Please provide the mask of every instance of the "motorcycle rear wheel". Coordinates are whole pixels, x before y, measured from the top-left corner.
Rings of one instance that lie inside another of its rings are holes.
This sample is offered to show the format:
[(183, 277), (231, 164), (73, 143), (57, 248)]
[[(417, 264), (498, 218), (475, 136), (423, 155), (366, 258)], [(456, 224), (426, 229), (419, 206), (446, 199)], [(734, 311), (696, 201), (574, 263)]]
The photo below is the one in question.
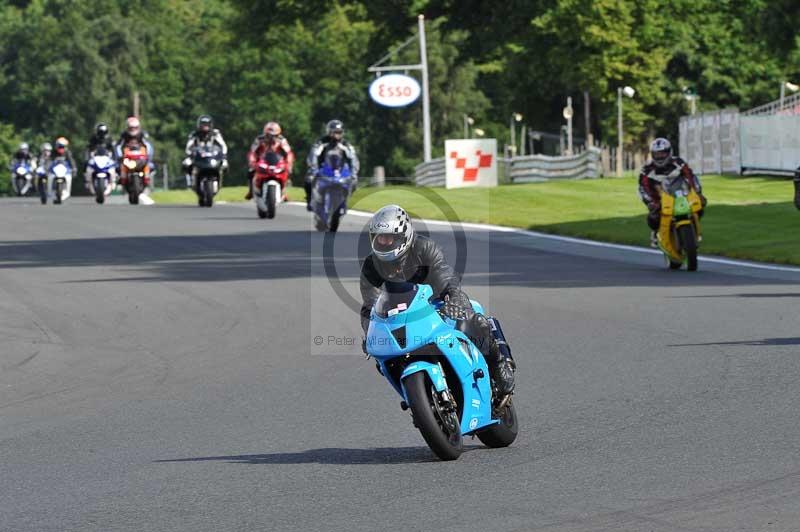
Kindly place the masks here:
[(463, 451), (463, 440), (457, 418), (455, 420), (455, 430), (446, 430), (446, 421), (439, 418), (439, 410), (435, 404), (437, 393), (426, 373), (422, 372), (417, 372), (406, 378), (404, 382), (408, 397), (409, 406), (413, 414), (414, 422), (431, 450), (442, 460), (456, 460)]
[(500, 422), (476, 433), (479, 440), (488, 447), (493, 448), (507, 447), (516, 439), (518, 431), (518, 421), (513, 403), (510, 399), (499, 416)]
[(678, 227), (678, 235), (681, 246), (686, 256), (687, 266), (687, 271), (696, 271), (698, 267), (697, 248), (697, 240), (694, 226), (691, 224)]

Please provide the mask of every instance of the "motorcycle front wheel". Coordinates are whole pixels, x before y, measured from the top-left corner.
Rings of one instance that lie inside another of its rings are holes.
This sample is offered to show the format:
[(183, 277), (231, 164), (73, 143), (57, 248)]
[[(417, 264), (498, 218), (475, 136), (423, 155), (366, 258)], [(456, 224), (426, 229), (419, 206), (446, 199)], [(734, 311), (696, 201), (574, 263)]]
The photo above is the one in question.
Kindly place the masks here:
[(213, 181), (209, 179), (205, 179), (203, 186), (203, 192), (205, 199), (205, 207), (212, 207), (213, 205), (214, 192), (213, 191)]
[(103, 180), (98, 179), (95, 183), (95, 187), (96, 203), (103, 204), (105, 200), (105, 185)]
[(57, 182), (55, 186), (54, 197), (54, 204), (61, 204), (62, 202), (62, 193), (63, 185), (60, 181), (58, 182)]
[(687, 224), (678, 228), (678, 235), (681, 246), (685, 254), (687, 262), (687, 271), (696, 271), (698, 267), (697, 246), (697, 240), (695, 230), (693, 224)]
[(409, 406), (412, 412), (414, 423), (433, 452), (442, 460), (456, 460), (463, 451), (463, 441), (457, 416), (454, 412), (443, 417), (441, 413), (442, 409), (437, 403), (439, 401), (437, 393), (426, 373), (418, 372), (411, 375), (404, 380)]
[(129, 176), (129, 204), (134, 205), (139, 205), (139, 196), (141, 190), (139, 186), (139, 178), (134, 176)]
[(45, 205), (47, 202), (47, 183), (45, 179), (40, 179), (39, 183), (38, 188), (41, 204)]
[(276, 191), (276, 187), (267, 185), (267, 190), (266, 207), (267, 205), (266, 217), (270, 219), (274, 218), (276, 213), (277, 195)]

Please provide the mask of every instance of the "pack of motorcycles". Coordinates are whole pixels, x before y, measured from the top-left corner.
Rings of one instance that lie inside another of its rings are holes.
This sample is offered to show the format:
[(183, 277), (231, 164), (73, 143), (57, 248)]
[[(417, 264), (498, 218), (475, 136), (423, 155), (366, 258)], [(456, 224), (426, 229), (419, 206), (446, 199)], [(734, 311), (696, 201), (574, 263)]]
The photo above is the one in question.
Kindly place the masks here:
[[(400, 396), (402, 409), (410, 412), (414, 424), (432, 451), (442, 460), (455, 460), (463, 453), (465, 437), (474, 436), (490, 448), (505, 447), (513, 443), (518, 433), (518, 420), (512, 395), (499, 395), (481, 351), (442, 311), (442, 302), (435, 300), (430, 285), (393, 284), (391, 289), (387, 286), (372, 310), (365, 342), (366, 351), (376, 362), (376, 367)], [(697, 270), (697, 246), (701, 240), (700, 226), (701, 200), (682, 176), (662, 184), (661, 219), (657, 240), (669, 269)], [(315, 176), (311, 204), (316, 230), (335, 232), (347, 209), (347, 201), (355, 186), (355, 180), (345, 160), (332, 150)], [(50, 193), (56, 205), (69, 197), (73, 170), (67, 162), (57, 160), (47, 167), (35, 171), (21, 162), (12, 169), (12, 183), (19, 196), (36, 189), (44, 205)], [(259, 218), (274, 218), (278, 206), (284, 198), (289, 177), (287, 162), (279, 155), (269, 151), (256, 166), (253, 178), (253, 197)], [(200, 207), (211, 207), (218, 190), (224, 158), (219, 146), (199, 146), (192, 156), (192, 179)], [(137, 204), (141, 193), (150, 183), (147, 153), (131, 149), (125, 151), (119, 165), (119, 184), (125, 189), (131, 204)], [(115, 186), (116, 163), (111, 155), (99, 149), (88, 162), (92, 177), (92, 187), (97, 203), (103, 203)], [(493, 332), (499, 344), (510, 350), (498, 322), (490, 317)], [(479, 302), (471, 301), (476, 312), (485, 313)]]
[[(153, 171), (150, 167), (146, 150), (143, 146), (133, 145), (125, 148), (119, 163), (103, 147), (92, 153), (87, 163), (87, 170), (91, 176), (90, 191), (98, 204), (103, 204), (118, 184), (124, 190), (131, 205), (138, 205), (140, 196), (150, 184)], [(350, 166), (335, 150), (326, 159), (315, 175), (311, 204), (314, 215), (314, 224), (317, 230), (335, 232), (347, 209), (347, 201), (356, 185)], [(73, 175), (75, 171), (67, 160), (58, 159), (45, 166), (34, 169), (25, 161), (15, 161), (11, 169), (12, 186), (17, 196), (24, 196), (35, 192), (45, 205), (51, 197), (54, 204), (60, 204), (70, 197)], [(253, 181), (253, 197), (259, 218), (275, 218), (278, 206), (284, 199), (289, 177), (287, 162), (277, 153), (267, 152), (256, 166)], [(221, 148), (213, 143), (197, 147), (191, 157), (192, 165), (193, 188), (198, 197), (198, 206), (211, 207), (219, 190), (224, 157)]]

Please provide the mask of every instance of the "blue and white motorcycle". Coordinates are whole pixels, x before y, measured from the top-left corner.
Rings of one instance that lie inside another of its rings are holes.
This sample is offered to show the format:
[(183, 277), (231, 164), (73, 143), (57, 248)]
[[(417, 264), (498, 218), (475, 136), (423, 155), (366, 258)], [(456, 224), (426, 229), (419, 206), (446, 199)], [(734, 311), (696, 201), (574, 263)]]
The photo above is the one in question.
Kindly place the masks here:
[(49, 188), (52, 194), (54, 204), (60, 204), (65, 200), (69, 198), (71, 194), (71, 187), (73, 174), (73, 170), (70, 164), (66, 159), (60, 158), (55, 158), (51, 164), (48, 173)]
[(354, 178), (350, 167), (338, 151), (331, 150), (317, 173), (314, 189), (312, 193), (312, 207), (314, 214), (315, 227), (319, 231), (324, 232), (328, 231), (333, 232), (337, 231), (341, 218), (347, 211), (347, 202), (353, 186)]
[(31, 164), (24, 160), (16, 160), (12, 162), (11, 171), (11, 179), (13, 189), (17, 196), (25, 196), (31, 188), (33, 180), (33, 169)]
[[(454, 321), (440, 314), (442, 301), (432, 300), (433, 291), (430, 286), (405, 283), (388, 283), (372, 310), (366, 341), (367, 353), (375, 359), (379, 371), (402, 397), (401, 408), (411, 410), (413, 421), (432, 451), (442, 460), (455, 460), (463, 452), (463, 436), (475, 435), (488, 447), (506, 447), (516, 439), (518, 428), (517, 416), (510, 395), (499, 397), (491, 380), (486, 362), (482, 354), (466, 335), (457, 329)], [(496, 321), (490, 318), (496, 338), (504, 341), (503, 334)], [(483, 308), (477, 301), (471, 301), (475, 311), (483, 313)]]
[(98, 204), (103, 204), (105, 200), (112, 192), (116, 183), (116, 162), (109, 152), (104, 148), (100, 148), (92, 153), (87, 165), (87, 176), (92, 187), (92, 191)]

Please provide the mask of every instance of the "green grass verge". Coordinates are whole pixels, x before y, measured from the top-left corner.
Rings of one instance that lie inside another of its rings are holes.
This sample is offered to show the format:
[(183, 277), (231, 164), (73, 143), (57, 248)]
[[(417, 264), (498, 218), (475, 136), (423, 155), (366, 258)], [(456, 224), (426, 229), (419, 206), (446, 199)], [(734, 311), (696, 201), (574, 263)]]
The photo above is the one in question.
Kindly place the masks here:
[[(490, 189), (428, 189), (409, 186), (394, 186), (383, 188), (360, 188), (351, 199), (350, 206), (354, 209), (373, 211), (388, 203), (398, 203), (415, 216), (433, 219), (448, 219), (447, 206), (462, 221), (494, 224), (529, 229), (544, 232), (642, 246), (648, 245), (649, 231), (645, 223), (646, 211), (638, 197), (636, 179), (632, 177), (573, 181), (552, 181), (543, 183), (503, 186)], [(710, 201), (703, 222), (703, 252), (737, 258), (800, 265), (800, 231), (793, 230), (800, 216), (792, 202), (793, 192), (791, 179), (724, 176), (704, 176), (704, 192)], [(157, 203), (196, 203), (196, 197), (191, 191), (154, 192), (152, 196)], [(246, 187), (225, 187), (216, 198), (223, 201), (243, 201)], [(304, 197), (303, 188), (290, 187), (289, 198), (300, 202)]]
[[(436, 219), (446, 219), (436, 203), (446, 202), (462, 221), (488, 223), (597, 240), (644, 246), (648, 246), (649, 230), (645, 224), (646, 209), (638, 198), (636, 178), (629, 178), (571, 181), (554, 181), (532, 184), (503, 186), (491, 189), (431, 189), (440, 199), (424, 197), (415, 187), (388, 187), (384, 189), (359, 189), (350, 203), (354, 209), (374, 210), (389, 202), (400, 204), (415, 216)], [(793, 192), (791, 180), (758, 177), (704, 176), (704, 192), (710, 201), (702, 225), (704, 238), (702, 252), (738, 258), (800, 265), (800, 232), (793, 229), (800, 217), (792, 202)]]

